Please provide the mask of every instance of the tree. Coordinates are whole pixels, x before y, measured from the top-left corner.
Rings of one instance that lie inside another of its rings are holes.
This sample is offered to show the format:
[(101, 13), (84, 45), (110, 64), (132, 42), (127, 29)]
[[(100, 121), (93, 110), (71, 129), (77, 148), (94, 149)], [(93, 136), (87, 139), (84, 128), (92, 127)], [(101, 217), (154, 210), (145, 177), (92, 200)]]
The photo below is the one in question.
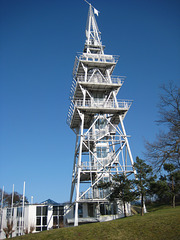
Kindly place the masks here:
[(150, 187), (151, 189), (151, 193), (156, 195), (157, 197), (157, 201), (163, 203), (167, 203), (169, 204), (171, 202), (172, 207), (175, 207), (176, 203), (176, 197), (180, 195), (180, 170), (177, 170), (173, 164), (167, 164), (167, 163), (163, 165), (164, 170), (169, 174), (162, 176), (160, 176), (159, 180), (155, 182), (152, 182)]
[(156, 197), (156, 198), (155, 202), (156, 201), (160, 203), (161, 203), (165, 204), (163, 203), (169, 204), (171, 196), (169, 189), (169, 187), (167, 181), (167, 177), (165, 176), (160, 176), (159, 180), (151, 182), (150, 185), (150, 194)]
[(118, 174), (113, 177), (111, 182), (104, 183), (100, 183), (98, 186), (100, 188), (110, 189), (110, 192), (109, 199), (111, 202), (115, 201), (120, 200), (123, 202), (124, 210), (124, 216), (127, 217), (126, 207), (126, 203), (128, 203), (132, 201), (136, 198), (136, 195), (134, 191), (132, 191), (133, 189), (133, 184), (132, 180), (129, 180), (124, 174), (120, 175), (119, 176)]
[(28, 227), (24, 229), (24, 234), (28, 234), (32, 233), (35, 229), (35, 228), (32, 224), (30, 227), (30, 230), (28, 230)]
[(165, 125), (167, 130), (163, 131), (161, 130), (157, 136), (155, 142), (151, 143), (147, 141), (145, 146), (146, 150), (145, 156), (153, 165), (159, 171), (164, 164), (165, 163), (171, 163), (175, 164), (179, 169), (180, 165), (180, 89), (171, 82), (170, 82), (168, 86), (164, 85), (161, 88), (163, 92), (160, 97), (159, 110), (159, 120), (156, 122), (162, 126)]
[(113, 201), (117, 199), (121, 200), (123, 202), (124, 210), (124, 214), (125, 218), (127, 216), (126, 209), (126, 203), (128, 203), (132, 201), (136, 198), (136, 195), (134, 191), (133, 190), (133, 182), (130, 180), (123, 174), (124, 175), (115, 175), (113, 178), (112, 187), (112, 191), (109, 197), (110, 201)]
[(134, 163), (134, 166), (136, 170), (136, 178), (134, 181), (134, 182), (136, 186), (136, 192), (139, 197), (140, 195), (141, 201), (141, 216), (145, 215), (144, 214), (144, 204), (146, 195), (149, 193), (150, 185), (150, 183), (154, 181), (155, 177), (155, 176), (152, 175), (152, 167), (146, 164), (144, 160), (143, 160), (138, 157), (136, 157), (136, 163)]
[[(4, 206), (8, 207), (11, 207), (12, 201), (12, 193), (10, 193), (4, 192), (3, 201), (3, 208)], [(14, 192), (13, 200), (13, 204), (23, 203), (22, 202), (23, 195), (18, 193), (19, 192)], [(2, 189), (0, 187), (0, 205), (1, 203), (2, 193)], [(28, 201), (26, 197), (25, 198), (25, 202), (28, 203)]]
[(164, 170), (168, 172), (168, 176), (167, 176), (169, 181), (168, 183), (170, 194), (171, 192), (172, 206), (173, 207), (175, 207), (175, 202), (176, 194), (177, 196), (180, 192), (180, 171), (178, 170), (176, 170), (175, 166), (172, 164), (164, 164)]
[(8, 219), (7, 223), (7, 227), (5, 228), (3, 228), (3, 230), (5, 234), (6, 238), (9, 238), (9, 235), (10, 237), (15, 230), (13, 230), (13, 221), (10, 222)]

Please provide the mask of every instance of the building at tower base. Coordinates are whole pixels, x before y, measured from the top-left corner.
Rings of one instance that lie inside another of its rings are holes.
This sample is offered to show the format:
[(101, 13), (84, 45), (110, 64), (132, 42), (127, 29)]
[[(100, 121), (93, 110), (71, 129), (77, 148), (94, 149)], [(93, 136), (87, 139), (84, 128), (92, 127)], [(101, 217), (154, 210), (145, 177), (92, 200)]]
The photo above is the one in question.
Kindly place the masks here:
[[(102, 222), (113, 220), (124, 217), (124, 206), (122, 202), (112, 203), (114, 204), (109, 203), (108, 201), (103, 203), (93, 203), (92, 201), (88, 202), (87, 201), (83, 203), (79, 203), (78, 210), (78, 225), (89, 223)], [(75, 204), (71, 205), (71, 204), (65, 206), (64, 211), (65, 215), (64, 216), (65, 226), (71, 226), (75, 224)], [(126, 203), (126, 210), (127, 216), (131, 216), (131, 205), (130, 203)]]
[(6, 237), (4, 229), (7, 228), (7, 224), (11, 224), (12, 232), (9, 237), (14, 237), (24, 235), (30, 233), (35, 233), (47, 230), (58, 228), (65, 226), (64, 209), (67, 203), (57, 203), (50, 199), (49, 199), (41, 203), (31, 204), (27, 202), (23, 206), (22, 202), (14, 204), (13, 206), (6, 206), (6, 204), (3, 205), (0, 210), (0, 239), (5, 239)]

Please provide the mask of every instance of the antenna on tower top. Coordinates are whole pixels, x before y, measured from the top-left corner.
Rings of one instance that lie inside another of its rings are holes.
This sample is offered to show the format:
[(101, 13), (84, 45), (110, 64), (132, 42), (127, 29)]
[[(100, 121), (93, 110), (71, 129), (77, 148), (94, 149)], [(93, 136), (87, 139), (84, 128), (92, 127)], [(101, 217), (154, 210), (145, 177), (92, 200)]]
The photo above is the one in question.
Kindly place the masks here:
[[(89, 5), (89, 9), (87, 21), (86, 28), (86, 39), (84, 52), (88, 53), (92, 53), (90, 52), (93, 51), (93, 53), (99, 53), (104, 54), (104, 52), (101, 40), (101, 34), (98, 28), (97, 22), (96, 21), (95, 14), (98, 16), (99, 11), (92, 6), (87, 0), (83, 0)], [(96, 52), (95, 50), (96, 48)]]
[(95, 13), (98, 17), (98, 14), (101, 12), (99, 11), (93, 6), (92, 5), (92, 4), (85, 0), (84, 0), (86, 3), (94, 9), (94, 15)]
[(91, 5), (88, 1), (84, 0), (87, 4)]

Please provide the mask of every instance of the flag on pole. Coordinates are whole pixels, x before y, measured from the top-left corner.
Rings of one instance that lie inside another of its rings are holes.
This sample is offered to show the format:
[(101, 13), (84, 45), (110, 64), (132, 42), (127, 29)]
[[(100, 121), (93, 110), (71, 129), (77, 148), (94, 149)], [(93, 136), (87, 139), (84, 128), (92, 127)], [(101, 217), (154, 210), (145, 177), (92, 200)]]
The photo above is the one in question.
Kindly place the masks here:
[(98, 17), (99, 11), (98, 10), (94, 8), (94, 15), (95, 13)]

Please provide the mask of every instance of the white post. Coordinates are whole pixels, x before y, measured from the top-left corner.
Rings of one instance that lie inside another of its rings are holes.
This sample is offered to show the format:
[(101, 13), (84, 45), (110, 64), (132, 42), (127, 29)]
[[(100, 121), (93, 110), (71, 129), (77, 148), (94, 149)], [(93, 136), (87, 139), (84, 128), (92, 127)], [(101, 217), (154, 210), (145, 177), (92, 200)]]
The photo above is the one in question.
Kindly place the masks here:
[(4, 190), (4, 185), (2, 191), (1, 205), (1, 217), (0, 230), (0, 234), (2, 231), (2, 227), (3, 223), (2, 225), (3, 215), (3, 204)]
[(25, 192), (25, 182), (24, 180), (23, 193), (23, 198), (22, 211), (22, 224), (21, 235), (23, 235), (24, 227), (24, 206)]
[(31, 196), (31, 204), (33, 204), (33, 196)]
[(77, 162), (78, 166), (77, 165), (78, 169), (77, 180), (76, 186), (77, 184), (76, 192), (76, 196), (75, 211), (75, 215), (74, 226), (78, 226), (78, 208), (79, 194), (80, 182), (81, 166), (82, 149), (83, 140), (83, 136), (84, 120), (84, 114), (82, 114), (81, 117), (81, 125), (80, 146), (79, 153), (78, 164)]
[(136, 177), (136, 170), (134, 168), (134, 163), (130, 148), (126, 133), (122, 118), (121, 114), (119, 117), (122, 129), (123, 133), (125, 137), (126, 144), (129, 155), (130, 160), (132, 165), (135, 177)]
[(11, 209), (11, 221), (12, 223), (13, 215), (13, 206), (14, 192), (14, 183), (13, 185), (12, 196)]
[(72, 177), (71, 190), (70, 199), (70, 203), (72, 203), (72, 200), (74, 191), (75, 179), (74, 180), (76, 173), (76, 165), (75, 167), (76, 163), (76, 159), (78, 146), (78, 137), (79, 129), (78, 132), (76, 135), (76, 140), (75, 149), (74, 160), (73, 169), (73, 173), (74, 175)]

